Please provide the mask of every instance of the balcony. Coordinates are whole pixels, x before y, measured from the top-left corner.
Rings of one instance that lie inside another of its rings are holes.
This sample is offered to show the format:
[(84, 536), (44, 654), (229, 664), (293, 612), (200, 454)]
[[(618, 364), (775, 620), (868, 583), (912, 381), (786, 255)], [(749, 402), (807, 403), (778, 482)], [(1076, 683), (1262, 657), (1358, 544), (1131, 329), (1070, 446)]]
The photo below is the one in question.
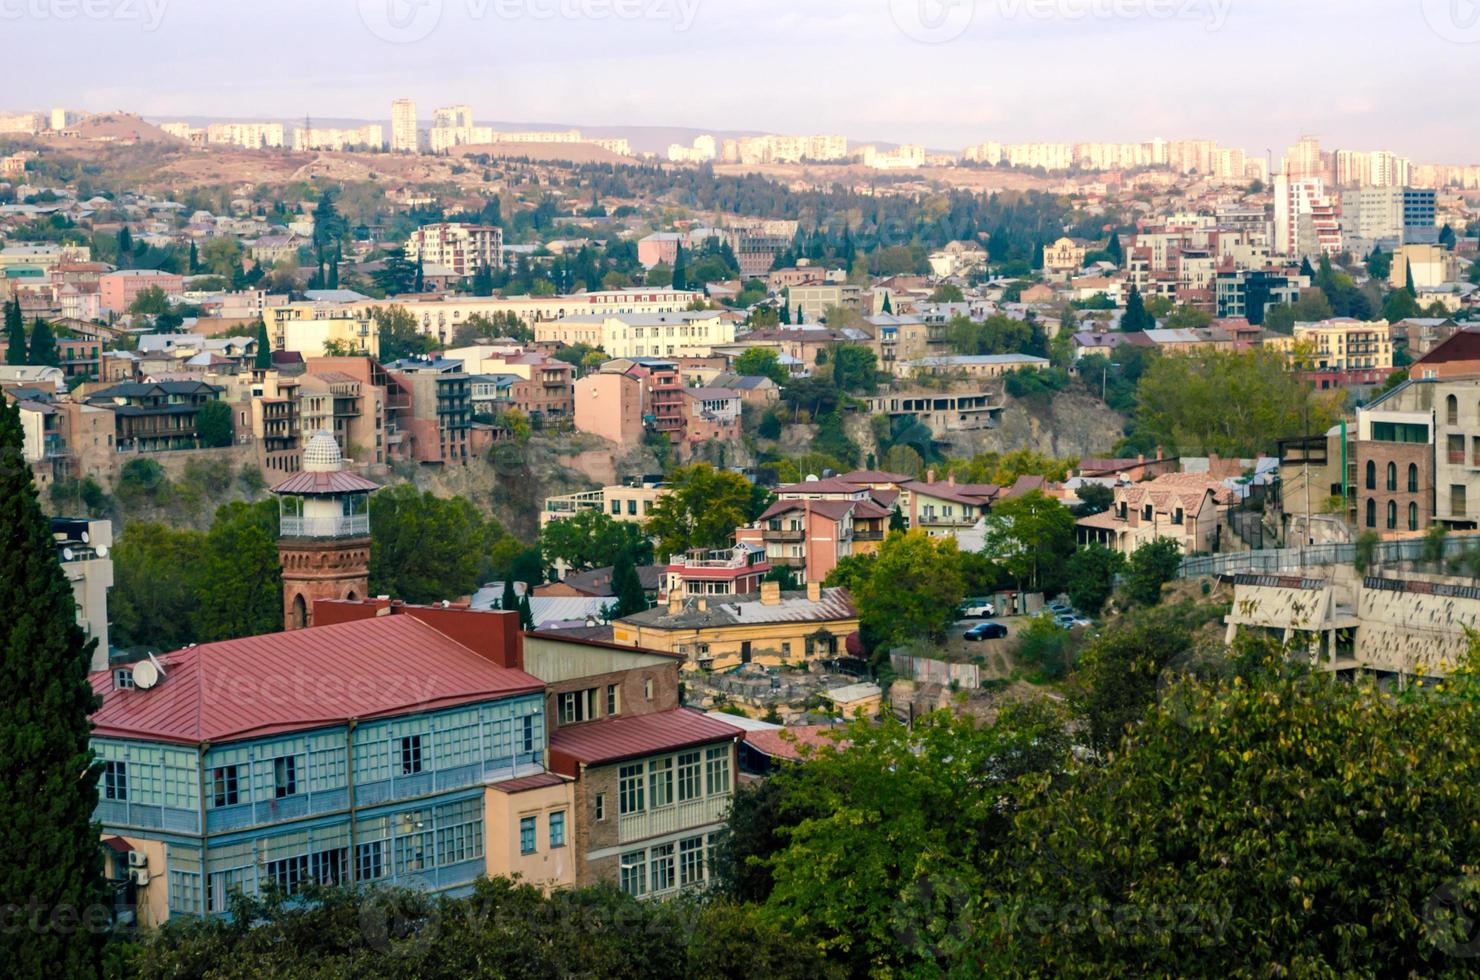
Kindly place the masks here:
[(370, 532), (369, 514), (347, 516), (329, 517), (301, 517), (283, 516), (280, 520), (281, 534), (285, 537), (316, 538), (367, 536)]
[(802, 542), (805, 538), (805, 531), (801, 529), (777, 529), (765, 528), (763, 532), (763, 540), (789, 542)]
[(721, 794), (679, 803), (638, 813), (619, 816), (619, 841), (623, 844), (656, 836), (704, 826), (723, 820), (728, 812), (731, 800), (730, 794)]

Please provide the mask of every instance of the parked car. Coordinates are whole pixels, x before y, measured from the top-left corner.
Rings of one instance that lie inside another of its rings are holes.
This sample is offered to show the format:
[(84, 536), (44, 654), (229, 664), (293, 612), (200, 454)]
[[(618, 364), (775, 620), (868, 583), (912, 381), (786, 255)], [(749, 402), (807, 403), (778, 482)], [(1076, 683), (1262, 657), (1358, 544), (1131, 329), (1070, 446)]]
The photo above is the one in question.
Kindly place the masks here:
[(1048, 604), (1046, 608), (1056, 616), (1068, 614), (1072, 612), (1072, 608), (1068, 603), (1061, 600), (1057, 600)]
[(972, 627), (963, 634), (964, 639), (972, 642), (1004, 637), (1008, 636), (1008, 630), (1003, 624), (992, 622), (983, 622)]
[(965, 600), (959, 609), (960, 618), (983, 618), (996, 616), (995, 604), (984, 598), (971, 598)]
[(1062, 613), (1054, 616), (1054, 620), (1055, 624), (1065, 629), (1072, 629), (1091, 625), (1089, 620), (1071, 613)]

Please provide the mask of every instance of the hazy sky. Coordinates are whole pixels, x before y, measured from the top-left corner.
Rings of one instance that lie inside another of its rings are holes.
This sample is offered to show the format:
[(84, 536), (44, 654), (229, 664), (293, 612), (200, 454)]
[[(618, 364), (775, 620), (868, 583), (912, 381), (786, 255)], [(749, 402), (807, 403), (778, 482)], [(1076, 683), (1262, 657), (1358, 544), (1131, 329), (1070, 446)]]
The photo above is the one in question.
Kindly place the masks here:
[(1136, 140), (1151, 136), (1207, 136), (1251, 151), (1280, 150), (1304, 131), (1319, 135), (1324, 147), (1389, 148), (1425, 162), (1480, 162), (1475, 130), (1475, 81), (1480, 64), (1480, 0), (864, 0), (15, 0), (0, 0), (0, 101), (27, 108), (59, 104), (92, 110), (125, 108), (152, 115), (388, 118), (391, 97), (413, 96), (424, 119), (435, 105), (470, 103), (478, 119), (818, 132), (955, 149), (978, 141)]

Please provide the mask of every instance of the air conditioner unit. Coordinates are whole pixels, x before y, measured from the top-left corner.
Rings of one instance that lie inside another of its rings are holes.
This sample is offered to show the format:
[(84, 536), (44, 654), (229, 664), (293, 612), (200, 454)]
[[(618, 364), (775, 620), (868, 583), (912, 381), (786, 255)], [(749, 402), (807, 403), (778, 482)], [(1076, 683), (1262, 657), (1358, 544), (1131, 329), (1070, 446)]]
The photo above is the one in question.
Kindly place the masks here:
[(128, 851), (128, 865), (132, 868), (148, 868), (148, 857), (145, 852), (136, 850)]
[(131, 877), (134, 884), (138, 886), (147, 886), (150, 881), (150, 874), (147, 868), (136, 868), (131, 870)]

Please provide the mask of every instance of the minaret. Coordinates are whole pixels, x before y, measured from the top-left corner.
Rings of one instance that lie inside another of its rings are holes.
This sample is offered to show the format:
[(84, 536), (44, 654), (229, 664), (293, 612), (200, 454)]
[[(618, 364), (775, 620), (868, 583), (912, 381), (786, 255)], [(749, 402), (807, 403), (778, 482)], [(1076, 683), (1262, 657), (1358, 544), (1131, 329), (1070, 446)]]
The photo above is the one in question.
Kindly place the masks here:
[(280, 536), (278, 544), (283, 580), (285, 630), (311, 627), (313, 603), (318, 599), (363, 599), (368, 594), (368, 567), (370, 547), (368, 496), (380, 486), (347, 471), (335, 437), (321, 430), (309, 440), (303, 451), (303, 469), (270, 489), (280, 500)]

